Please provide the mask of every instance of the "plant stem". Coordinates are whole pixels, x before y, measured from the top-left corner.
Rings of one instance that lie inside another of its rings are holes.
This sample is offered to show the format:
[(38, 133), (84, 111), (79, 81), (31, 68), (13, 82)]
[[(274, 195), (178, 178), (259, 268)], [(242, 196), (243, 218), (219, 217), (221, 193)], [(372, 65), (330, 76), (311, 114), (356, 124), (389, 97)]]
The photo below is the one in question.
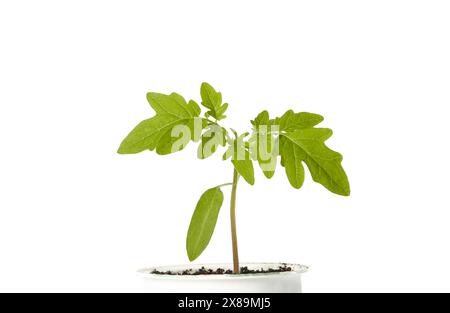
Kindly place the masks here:
[(236, 193), (238, 180), (239, 176), (238, 172), (234, 168), (231, 196), (230, 212), (231, 228), (232, 241), (233, 261), (233, 274), (239, 274), (240, 270), (239, 264), (238, 247), (237, 239), (236, 222)]
[(233, 185), (233, 183), (226, 183), (219, 185), (214, 188), (219, 188), (227, 186)]

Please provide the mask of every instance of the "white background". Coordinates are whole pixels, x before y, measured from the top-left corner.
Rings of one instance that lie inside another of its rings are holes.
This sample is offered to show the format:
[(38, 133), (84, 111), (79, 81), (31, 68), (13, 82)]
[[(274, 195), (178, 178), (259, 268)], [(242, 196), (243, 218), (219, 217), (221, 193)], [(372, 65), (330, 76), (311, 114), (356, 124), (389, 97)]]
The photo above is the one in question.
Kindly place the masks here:
[[(16, 1), (1, 1), (0, 8), (0, 291), (140, 291), (133, 272), (143, 266), (186, 263), (185, 236), (193, 209), (201, 193), (208, 188), (231, 180), (232, 166), (218, 155), (205, 161), (195, 159), (196, 145), (191, 144), (185, 151), (162, 158), (151, 152), (128, 156), (116, 155), (120, 141), (139, 121), (154, 115), (145, 98), (146, 91), (173, 92), (198, 100), (200, 83), (206, 80), (218, 88), (230, 104), (226, 125), (244, 131), (250, 128), (249, 120), (265, 108), (275, 117), (290, 108), (324, 114), (324, 126), (335, 130), (328, 145), (344, 154), (344, 166), (350, 179), (353, 194), (348, 198), (333, 195), (307, 177), (304, 187), (298, 191), (291, 188), (281, 167), (272, 180), (266, 180), (258, 169), (254, 188), (241, 181), (238, 193), (238, 220), (241, 260), (246, 261), (285, 261), (312, 265), (311, 271), (303, 277), (305, 292), (450, 291), (449, 118), (450, 92), (450, 7), (449, 1), (147, 1)], [(198, 262), (230, 262), (231, 253), (227, 206), (224, 206), (212, 242)]]

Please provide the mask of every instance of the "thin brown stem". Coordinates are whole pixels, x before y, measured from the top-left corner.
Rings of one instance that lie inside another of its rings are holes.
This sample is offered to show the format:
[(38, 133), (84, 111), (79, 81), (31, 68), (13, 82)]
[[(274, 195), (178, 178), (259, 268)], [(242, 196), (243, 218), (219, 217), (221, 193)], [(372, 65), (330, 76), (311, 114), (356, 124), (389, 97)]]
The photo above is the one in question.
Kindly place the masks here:
[(238, 172), (234, 168), (233, 179), (231, 197), (230, 211), (231, 229), (232, 240), (233, 262), (233, 274), (239, 274), (240, 270), (239, 264), (238, 247), (237, 237), (236, 224), (236, 193), (239, 176)]

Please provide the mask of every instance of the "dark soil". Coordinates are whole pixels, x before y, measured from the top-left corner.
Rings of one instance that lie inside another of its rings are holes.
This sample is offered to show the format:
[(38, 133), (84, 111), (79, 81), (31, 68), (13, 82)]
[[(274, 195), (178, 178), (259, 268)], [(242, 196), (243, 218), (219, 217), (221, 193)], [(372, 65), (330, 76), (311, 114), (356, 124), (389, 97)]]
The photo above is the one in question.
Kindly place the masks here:
[[(167, 275), (214, 275), (233, 274), (232, 270), (220, 268), (216, 269), (209, 269), (204, 267), (200, 267), (202, 268), (196, 270), (192, 269), (188, 269), (180, 272), (166, 271), (161, 271), (153, 270), (150, 274)], [(272, 273), (291, 272), (293, 269), (285, 264), (283, 264), (277, 268), (273, 268), (263, 269), (264, 268), (254, 270), (250, 269), (246, 266), (240, 268), (240, 274), (255, 274)]]

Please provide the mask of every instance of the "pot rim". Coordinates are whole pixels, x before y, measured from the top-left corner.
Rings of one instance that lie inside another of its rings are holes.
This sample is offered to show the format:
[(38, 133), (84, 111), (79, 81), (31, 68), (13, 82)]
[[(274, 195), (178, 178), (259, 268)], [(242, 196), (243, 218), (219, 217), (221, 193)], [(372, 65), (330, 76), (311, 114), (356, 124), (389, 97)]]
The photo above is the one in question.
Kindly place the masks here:
[(240, 280), (271, 277), (275, 276), (298, 275), (305, 273), (309, 270), (309, 266), (294, 263), (274, 262), (244, 262), (239, 264), (242, 266), (246, 266), (255, 268), (266, 267), (276, 267), (285, 265), (291, 267), (293, 270), (289, 272), (256, 273), (248, 274), (211, 274), (189, 275), (152, 274), (152, 270), (165, 271), (169, 270), (178, 271), (188, 269), (198, 269), (202, 267), (222, 267), (228, 269), (232, 269), (232, 264), (226, 263), (216, 263), (194, 264), (173, 265), (165, 266), (157, 266), (149, 267), (138, 270), (138, 274), (144, 277), (159, 280), (233, 280), (237, 279)]

